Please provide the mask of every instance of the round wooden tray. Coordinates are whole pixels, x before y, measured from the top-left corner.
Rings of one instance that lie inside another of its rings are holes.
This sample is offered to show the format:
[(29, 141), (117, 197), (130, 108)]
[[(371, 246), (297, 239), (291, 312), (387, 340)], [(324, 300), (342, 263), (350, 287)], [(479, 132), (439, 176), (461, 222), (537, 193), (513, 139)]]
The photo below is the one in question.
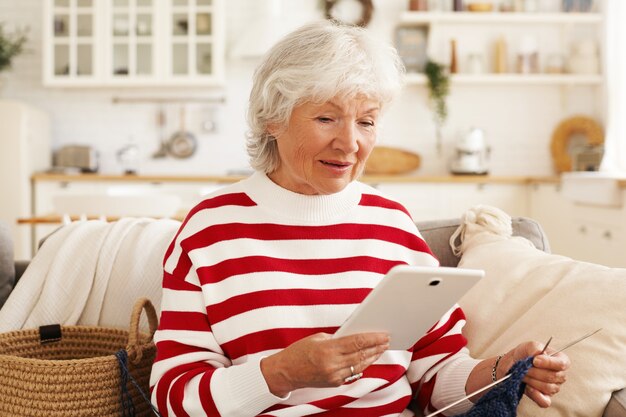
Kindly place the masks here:
[(372, 175), (386, 175), (405, 174), (419, 168), (421, 163), (421, 159), (420, 155), (400, 149), (382, 146), (376, 146), (372, 151), (367, 161), (365, 169), (365, 174)]

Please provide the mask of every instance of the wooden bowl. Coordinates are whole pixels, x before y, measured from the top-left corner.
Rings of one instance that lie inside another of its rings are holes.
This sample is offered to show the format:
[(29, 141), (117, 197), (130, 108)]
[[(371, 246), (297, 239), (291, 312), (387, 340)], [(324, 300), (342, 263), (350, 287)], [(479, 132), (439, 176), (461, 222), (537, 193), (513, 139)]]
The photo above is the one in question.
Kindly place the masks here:
[(365, 174), (370, 175), (391, 175), (404, 174), (416, 170), (421, 165), (421, 159), (420, 155), (404, 150), (391, 147), (380, 146), (376, 146), (372, 151), (367, 161), (365, 169)]

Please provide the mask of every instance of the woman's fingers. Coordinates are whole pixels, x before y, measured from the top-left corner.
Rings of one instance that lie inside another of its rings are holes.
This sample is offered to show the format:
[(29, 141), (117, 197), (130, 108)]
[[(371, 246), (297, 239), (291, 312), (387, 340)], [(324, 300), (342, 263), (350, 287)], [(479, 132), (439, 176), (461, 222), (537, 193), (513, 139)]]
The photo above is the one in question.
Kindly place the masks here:
[(562, 384), (559, 383), (547, 382), (546, 381), (532, 378), (527, 375), (523, 381), (529, 386), (540, 392), (545, 395), (552, 396), (558, 393)]
[(349, 355), (344, 355), (348, 365), (348, 369), (352, 365), (354, 369), (354, 373), (361, 373), (368, 367), (372, 364), (388, 349), (388, 345), (387, 344), (383, 345), (379, 345), (361, 350), (357, 352), (353, 353)]
[(565, 353), (561, 352), (550, 356), (555, 351), (549, 347), (544, 354), (541, 353), (544, 347), (541, 343), (535, 342), (528, 342), (518, 345), (511, 353), (515, 362), (529, 356), (534, 356), (533, 365), (529, 370), (523, 381), (527, 384), (525, 394), (541, 407), (549, 407), (551, 404), (551, 397), (559, 392), (562, 384), (566, 382), (566, 372), (570, 366), (570, 359)]
[[(278, 379), (276, 392), (283, 392), (305, 387), (326, 387), (342, 385), (347, 378), (362, 372), (379, 358), (382, 353), (388, 348), (389, 337), (384, 333), (366, 333), (334, 339), (329, 334), (319, 333), (297, 341), (280, 352), (265, 359), (267, 366), (268, 374), (273, 374), (275, 369), (280, 369), (279, 376), (269, 375), (273, 382)], [(273, 371), (269, 366), (275, 364)]]
[(350, 354), (361, 351), (365, 349), (389, 344), (389, 336), (385, 333), (361, 333), (359, 334), (347, 336), (335, 339), (342, 354)]
[(564, 352), (559, 352), (553, 356), (549, 356), (549, 354), (544, 354), (535, 356), (533, 360), (533, 365), (535, 368), (551, 370), (556, 371), (565, 371), (571, 366), (571, 362), (568, 356)]
[(543, 408), (550, 407), (551, 403), (551, 398), (548, 396), (535, 389), (528, 384), (525, 390), (525, 394), (538, 405)]
[(527, 376), (530, 378), (548, 383), (559, 384), (565, 383), (567, 379), (567, 375), (565, 371), (559, 371), (547, 370), (533, 367), (528, 371)]
[(351, 375), (361, 373), (378, 359), (389, 347), (389, 336), (385, 333), (361, 333), (336, 339), (340, 351), (342, 355), (342, 360)]

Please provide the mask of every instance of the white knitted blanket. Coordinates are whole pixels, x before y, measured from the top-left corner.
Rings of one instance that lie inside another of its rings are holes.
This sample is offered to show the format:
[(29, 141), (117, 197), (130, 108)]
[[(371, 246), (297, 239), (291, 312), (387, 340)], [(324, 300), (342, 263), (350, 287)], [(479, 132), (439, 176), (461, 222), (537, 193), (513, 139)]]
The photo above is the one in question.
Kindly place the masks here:
[(140, 297), (148, 297), (159, 311), (161, 299), (162, 263), (165, 251), (180, 225), (178, 221), (166, 219), (124, 218), (112, 223), (96, 220), (74, 222), (64, 226), (51, 235), (40, 248), (0, 311), (0, 332), (37, 327), (48, 324), (77, 325), (98, 325), (111, 327), (128, 328), (131, 311), (135, 300)]

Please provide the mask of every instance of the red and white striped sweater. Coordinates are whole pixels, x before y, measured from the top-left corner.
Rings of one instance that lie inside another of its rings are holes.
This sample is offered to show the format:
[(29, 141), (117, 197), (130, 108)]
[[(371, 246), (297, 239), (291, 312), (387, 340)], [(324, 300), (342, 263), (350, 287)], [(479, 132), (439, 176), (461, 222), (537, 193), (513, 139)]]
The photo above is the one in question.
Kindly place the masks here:
[[(406, 409), (413, 394), (426, 409), (438, 408), (463, 396), (466, 378), (477, 362), (468, 356), (461, 330), (466, 318), (458, 307), (453, 309), (409, 351), (387, 351), (367, 369), (360, 380), (335, 388), (312, 388), (296, 390), (283, 399), (271, 394), (260, 370), (260, 360), (309, 335), (319, 332), (333, 333), (392, 266), (399, 264), (438, 265), (405, 208), (362, 183), (353, 182), (340, 193), (324, 196), (307, 196), (293, 193), (274, 184), (265, 174), (255, 173), (248, 179), (218, 190), (191, 210), (165, 255), (161, 320), (156, 335), (157, 355), (151, 376), (152, 401), (164, 416), (300, 416), (318, 413), (327, 416), (358, 416), (414, 415)], [(468, 403), (456, 409), (464, 412)]]

